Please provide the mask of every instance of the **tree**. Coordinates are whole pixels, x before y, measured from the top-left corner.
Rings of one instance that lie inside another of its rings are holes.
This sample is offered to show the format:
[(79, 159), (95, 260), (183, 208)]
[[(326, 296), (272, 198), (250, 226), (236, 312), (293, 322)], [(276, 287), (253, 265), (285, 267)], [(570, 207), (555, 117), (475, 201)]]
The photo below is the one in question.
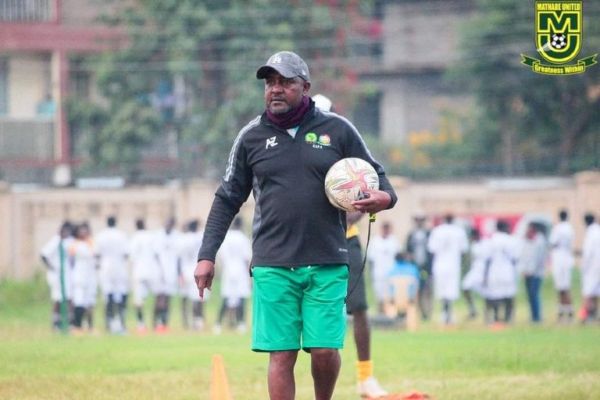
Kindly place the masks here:
[[(464, 83), (473, 94), (479, 107), (479, 127), (485, 129), (478, 132), (482, 144), (480, 157), (501, 162), (505, 175), (532, 170), (531, 161), (537, 158), (542, 164), (538, 165), (544, 172), (567, 173), (579, 168), (588, 168), (594, 165), (587, 162), (577, 162), (587, 156), (591, 161), (589, 143), (595, 143), (600, 127), (600, 66), (590, 67), (584, 74), (567, 76), (550, 76), (536, 74), (520, 63), (520, 53), (536, 54), (534, 39), (534, 3), (515, 0), (477, 0), (476, 5), (476, 17), (463, 28), (460, 63), (451, 72), (452, 76)], [(582, 58), (593, 54), (600, 49), (600, 3), (585, 1), (583, 11), (584, 21)]]
[[(349, 59), (353, 52), (343, 34), (350, 29), (360, 10), (355, 0), (334, 2), (310, 0), (296, 0), (289, 4), (271, 0), (244, 1), (240, 0), (139, 0), (134, 7), (125, 7), (115, 16), (106, 19), (107, 23), (121, 27), (127, 32), (128, 44), (118, 52), (105, 54), (93, 63), (101, 93), (108, 103), (106, 110), (110, 121), (96, 129), (106, 136), (120, 138), (118, 150), (132, 156), (152, 140), (156, 141), (168, 134), (176, 136), (177, 147), (174, 153), (197, 174), (210, 176), (222, 171), (233, 139), (241, 127), (264, 109), (261, 84), (253, 75), (256, 67), (264, 63), (270, 54), (283, 49), (296, 51), (311, 62), (311, 67), (323, 84), (319, 88), (339, 98), (348, 98), (354, 86)], [(108, 142), (103, 142), (101, 148), (91, 148), (89, 153), (97, 153), (96, 162), (114, 160), (115, 150), (102, 149)], [(137, 134), (136, 127), (126, 123), (129, 119), (145, 130)], [(123, 129), (122, 123), (133, 129)]]

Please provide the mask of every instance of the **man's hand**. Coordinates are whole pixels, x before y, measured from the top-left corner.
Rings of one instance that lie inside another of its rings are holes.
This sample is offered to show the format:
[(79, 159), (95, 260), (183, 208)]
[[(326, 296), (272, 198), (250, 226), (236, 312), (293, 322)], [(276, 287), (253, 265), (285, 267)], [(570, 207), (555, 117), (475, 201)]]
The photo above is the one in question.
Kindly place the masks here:
[(204, 293), (204, 289), (211, 289), (213, 277), (214, 277), (214, 262), (209, 260), (200, 260), (197, 264), (196, 268), (194, 272), (194, 277), (199, 293), (199, 297), (203, 299)]
[(363, 213), (376, 213), (382, 210), (387, 209), (391, 202), (391, 196), (386, 192), (378, 190), (367, 190), (363, 193), (369, 196), (361, 200), (353, 201), (351, 204), (359, 211)]

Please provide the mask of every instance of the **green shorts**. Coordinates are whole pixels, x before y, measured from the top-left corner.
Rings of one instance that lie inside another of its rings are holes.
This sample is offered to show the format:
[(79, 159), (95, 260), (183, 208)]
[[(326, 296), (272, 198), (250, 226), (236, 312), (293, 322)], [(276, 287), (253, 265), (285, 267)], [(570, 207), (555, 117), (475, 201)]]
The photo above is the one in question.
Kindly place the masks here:
[(345, 264), (325, 266), (278, 267), (256, 266), (252, 269), (253, 281), (253, 323), (252, 350), (265, 352), (317, 348), (342, 348), (345, 336), (346, 322), (344, 303), (347, 290), (348, 268)]

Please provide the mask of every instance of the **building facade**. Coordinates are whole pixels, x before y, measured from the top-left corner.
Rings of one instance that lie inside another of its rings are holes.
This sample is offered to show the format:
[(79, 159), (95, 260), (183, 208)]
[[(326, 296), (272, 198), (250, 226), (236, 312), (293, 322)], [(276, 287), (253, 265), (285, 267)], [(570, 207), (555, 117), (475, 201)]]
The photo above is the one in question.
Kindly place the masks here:
[(123, 37), (117, 30), (102, 25), (98, 20), (98, 16), (110, 12), (112, 8), (94, 0), (0, 0), (0, 180), (28, 182), (52, 182), (58, 185), (70, 184), (70, 169), (72, 162), (71, 144), (65, 109), (65, 99), (70, 90), (93, 97), (93, 86), (88, 72), (77, 69), (77, 59), (118, 46)]

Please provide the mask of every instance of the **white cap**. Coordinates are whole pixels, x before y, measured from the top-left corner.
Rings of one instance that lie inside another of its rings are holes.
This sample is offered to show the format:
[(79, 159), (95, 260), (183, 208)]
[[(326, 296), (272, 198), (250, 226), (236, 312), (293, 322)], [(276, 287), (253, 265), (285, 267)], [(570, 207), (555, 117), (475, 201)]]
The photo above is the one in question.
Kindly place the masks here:
[(315, 103), (315, 106), (320, 109), (324, 111), (330, 111), (333, 105), (331, 100), (325, 96), (321, 94), (317, 94), (312, 97), (312, 98)]

